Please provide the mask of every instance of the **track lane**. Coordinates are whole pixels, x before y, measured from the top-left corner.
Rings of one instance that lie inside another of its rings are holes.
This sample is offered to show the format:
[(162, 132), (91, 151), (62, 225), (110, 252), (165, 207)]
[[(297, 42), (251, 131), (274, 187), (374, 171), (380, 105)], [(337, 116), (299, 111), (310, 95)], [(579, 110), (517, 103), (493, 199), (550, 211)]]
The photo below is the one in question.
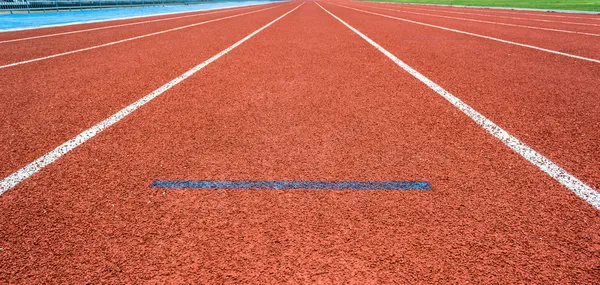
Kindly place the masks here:
[(27, 41), (45, 38), (57, 37), (67, 35), (90, 32), (100, 30), (125, 27), (152, 23), (161, 22), (194, 17), (205, 15), (216, 14), (225, 12), (230, 11), (242, 10), (248, 7), (243, 7), (243, 6), (241, 7), (218, 10), (214, 11), (208, 10), (204, 12), (200, 13), (185, 13), (185, 15), (176, 16), (168, 17), (162, 17), (157, 19), (154, 17), (152, 19), (126, 23), (114, 23), (113, 24), (111, 20), (108, 25), (97, 27), (84, 28), (53, 33), (49, 33), (22, 37), (4, 40), (0, 40), (0, 44), (24, 41)]
[(592, 188), (546, 157), (530, 147), (492, 121), (457, 97), (413, 68), (365, 35), (317, 3), (318, 6), (375, 48), (401, 68), (427, 86), (471, 119), (487, 132), (502, 142), (505, 146), (509, 148), (550, 176), (566, 188), (588, 203), (596, 209), (600, 211), (600, 192)]
[(532, 50), (416, 25), (355, 11), (326, 3), (328, 9), (389, 50), (428, 77), (521, 140), (567, 170), (593, 188), (600, 189), (600, 164), (594, 157), (600, 156), (600, 146), (595, 138), (600, 137), (600, 106), (595, 103), (598, 93), (595, 82), (600, 75), (600, 69), (596, 64), (550, 55)]
[(194, 13), (183, 13), (183, 15), (174, 15), (158, 17), (156, 16), (149, 17), (150, 19), (141, 18), (136, 21), (121, 21), (117, 20), (113, 21), (107, 21), (106, 25), (86, 27), (87, 24), (83, 24), (77, 25), (77, 27), (62, 31), (55, 31), (57, 32), (48, 31), (45, 33), (40, 33), (43, 28), (32, 29), (37, 33), (30, 35), (26, 35), (19, 37), (18, 36), (20, 32), (10, 33), (7, 33), (14, 38), (0, 40), (0, 44), (14, 42), (33, 40), (43, 38), (54, 37), (72, 34), (88, 32), (99, 30), (146, 24), (151, 23), (169, 21), (171, 20), (187, 18), (210, 14), (221, 13), (227, 11), (233, 11), (246, 8), (242, 6), (242, 7), (201, 11), (197, 11)]
[[(79, 133), (193, 67), (197, 62), (201, 62), (272, 19), (276, 15), (292, 6), (287, 5), (270, 10), (222, 21), (217, 25), (205, 25), (113, 46), (63, 57), (59, 60), (48, 60), (3, 70), (4, 75), (0, 80), (4, 119), (0, 123), (0, 159), (1, 163), (0, 172), (4, 177), (15, 171)], [(179, 43), (175, 47), (170, 43)]]
[(252, 6), (232, 7), (200, 11), (196, 11), (159, 15), (152, 15), (127, 19), (120, 19), (86, 23), (72, 24), (49, 27), (43, 27), (12, 31), (0, 31), (0, 41), (11, 40), (26, 37), (35, 37), (58, 33), (64, 33), (87, 29), (104, 28), (109, 26), (118, 25), (131, 25), (136, 23), (140, 23), (148, 21), (160, 21), (171, 18), (188, 17), (193, 17), (193, 15), (197, 15), (222, 11), (232, 11), (238, 9), (250, 8), (257, 5), (250, 5)]
[[(396, 280), (403, 283), (465, 283), (594, 281), (599, 239), (595, 230), (600, 223), (600, 214), (517, 156), (436, 95), (310, 2), (270, 28), (161, 97), (0, 198), (0, 212), (6, 213), (0, 224), (5, 255), (0, 256), (11, 275), (5, 275), (10, 282), (25, 282), (86, 280), (125, 283), (138, 281), (163, 282), (192, 279), (208, 283), (233, 282), (250, 283), (342, 283), (350, 278), (357, 283), (381, 283)], [(304, 178), (329, 179), (375, 179), (423, 177), (434, 183), (434, 191), (426, 193), (372, 192), (175, 190), (147, 189), (154, 178), (204, 178), (218, 179)]]
[[(467, 13), (476, 14), (489, 17), (497, 16), (527, 18), (538, 20), (545, 20), (553, 22), (572, 22), (586, 24), (598, 24), (600, 20), (600, 14), (586, 14), (564, 13), (523, 11), (519, 11), (515, 10), (509, 11), (501, 9), (486, 8), (480, 9), (472, 7), (448, 7), (433, 5), (424, 5), (412, 4), (408, 5), (397, 3), (374, 2), (361, 2), (363, 3), (374, 3), (389, 6), (394, 6), (431, 11), (442, 11), (450, 13)], [(361, 1), (356, 1), (356, 3), (360, 3)]]
[(600, 65), (600, 59), (586, 57), (570, 53), (545, 48), (507, 40), (490, 36), (451, 28), (438, 25), (435, 25), (423, 22), (410, 20), (405, 18), (390, 15), (351, 7), (339, 4), (335, 4), (341, 7), (359, 12), (386, 18), (394, 20), (427, 27), (446, 31), (459, 34), (466, 35), (479, 38), (517, 46), (553, 54), (590, 62), (599, 63)]
[[(477, 34), (548, 49), (552, 50), (594, 59), (600, 59), (600, 37), (596, 36), (591, 37), (584, 35), (560, 33), (551, 31), (533, 30), (518, 27), (514, 27), (483, 23), (437, 17), (425, 15), (416, 15), (395, 10), (375, 8), (371, 5), (359, 6), (346, 6), (363, 10), (410, 20), (444, 27)], [(600, 33), (594, 35), (600, 35)]]
[[(524, 25), (529, 25), (548, 28), (554, 28), (584, 32), (588, 32), (597, 33), (600, 28), (600, 22), (586, 23), (563, 22), (543, 19), (532, 19), (524, 17), (513, 17), (499, 16), (483, 15), (466, 11), (439, 11), (435, 10), (435, 13), (438, 13), (450, 16), (468, 17), (480, 20), (489, 20), (502, 22), (506, 22)], [(408, 8), (409, 10), (417, 12), (433, 12), (426, 9), (414, 9)]]
[(539, 30), (556, 32), (563, 33), (584, 35), (591, 36), (600, 36), (600, 34), (587, 32), (583, 32), (565, 29), (547, 28), (538, 26), (530, 25), (525, 25), (507, 22), (508, 21), (493, 21), (489, 20), (475, 19), (471, 17), (465, 16), (455, 16), (447, 15), (439, 13), (420, 10), (411, 10), (394, 7), (394, 9), (387, 7), (382, 7), (379, 5), (366, 5), (363, 7), (369, 7), (378, 9), (382, 10), (399, 12), (416, 15), (431, 17), (450, 19), (471, 22), (476, 22), (486, 24), (491, 24), (503, 26), (508, 26), (516, 28), (521, 28)]
[(3, 52), (1, 52), (0, 69), (11, 68), (23, 64), (28, 64), (36, 61), (63, 56), (68, 56), (73, 53), (80, 52), (86, 52), (91, 49), (100, 48), (114, 44), (118, 45), (128, 41), (135, 40), (146, 37), (153, 37), (164, 33), (175, 32), (196, 26), (229, 19), (229, 18), (248, 15), (253, 13), (257, 13), (277, 7), (278, 6), (259, 6), (252, 9), (239, 10), (190, 18), (178, 19), (167, 23), (161, 22), (148, 24), (141, 27), (137, 26), (131, 26), (115, 30), (104, 30), (96, 31), (91, 34), (75, 34), (64, 36), (59, 39), (51, 38), (39, 39), (34, 44), (27, 42), (17, 42), (5, 44)]

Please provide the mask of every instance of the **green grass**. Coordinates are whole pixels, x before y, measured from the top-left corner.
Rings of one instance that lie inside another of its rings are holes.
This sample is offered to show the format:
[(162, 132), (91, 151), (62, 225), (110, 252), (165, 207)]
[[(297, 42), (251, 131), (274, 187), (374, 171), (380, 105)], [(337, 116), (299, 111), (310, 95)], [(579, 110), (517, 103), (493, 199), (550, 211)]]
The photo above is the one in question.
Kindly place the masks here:
[(564, 10), (595, 11), (600, 11), (600, 0), (367, 0), (370, 1), (392, 2), (409, 3), (420, 3), (441, 4), (473, 6), (505, 7), (516, 8), (530, 8), (541, 9)]

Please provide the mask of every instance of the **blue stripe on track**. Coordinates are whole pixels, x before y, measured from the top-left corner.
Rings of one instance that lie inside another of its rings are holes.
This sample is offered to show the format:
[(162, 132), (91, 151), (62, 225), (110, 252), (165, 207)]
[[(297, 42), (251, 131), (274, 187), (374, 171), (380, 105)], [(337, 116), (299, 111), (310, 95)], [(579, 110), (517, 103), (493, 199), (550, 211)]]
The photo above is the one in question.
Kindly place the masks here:
[(207, 180), (156, 180), (149, 186), (152, 188), (187, 188), (210, 189), (320, 189), (339, 190), (343, 189), (366, 190), (431, 190), (431, 185), (425, 181), (386, 181), (370, 182), (348, 181), (339, 181), (335, 182), (329, 181), (229, 181)]

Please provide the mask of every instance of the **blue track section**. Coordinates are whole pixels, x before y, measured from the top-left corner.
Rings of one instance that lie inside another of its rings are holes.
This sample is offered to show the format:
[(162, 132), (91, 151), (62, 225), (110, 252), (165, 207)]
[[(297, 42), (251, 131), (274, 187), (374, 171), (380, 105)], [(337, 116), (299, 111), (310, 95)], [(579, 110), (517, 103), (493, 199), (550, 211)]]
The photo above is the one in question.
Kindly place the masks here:
[(229, 181), (207, 180), (156, 180), (149, 186), (152, 188), (188, 188), (211, 189), (313, 189), (336, 190), (348, 189), (359, 190), (431, 190), (431, 185), (425, 181), (386, 181), (370, 182), (348, 181), (338, 181), (334, 182), (328, 181)]
[(13, 14), (0, 14), (0, 31), (14, 30), (41, 27), (79, 23), (84, 23), (98, 21), (113, 20), (130, 18), (183, 12), (200, 11), (210, 10), (224, 8), (237, 7), (270, 3), (276, 1), (229, 1), (225, 2), (220, 2), (190, 5), (181, 5), (158, 7), (118, 8), (113, 8), (98, 10), (82, 10), (54, 12), (36, 12), (29, 14), (25, 13)]

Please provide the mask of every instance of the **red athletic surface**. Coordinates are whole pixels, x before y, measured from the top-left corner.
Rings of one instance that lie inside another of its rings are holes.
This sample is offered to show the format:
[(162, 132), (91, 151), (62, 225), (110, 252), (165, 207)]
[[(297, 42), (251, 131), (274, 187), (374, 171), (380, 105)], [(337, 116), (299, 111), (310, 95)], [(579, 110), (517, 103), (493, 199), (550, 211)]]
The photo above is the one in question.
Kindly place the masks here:
[[(0, 283), (346, 283), (472, 283), (594, 284), (600, 282), (600, 212), (494, 138), (432, 90), (407, 73), (312, 2), (307, 3), (224, 56), (0, 197)], [(594, 188), (600, 189), (600, 108), (597, 84), (600, 74), (599, 64), (353, 11), (327, 2), (320, 4), (508, 131)], [(264, 11), (178, 31), (24, 65), (0, 69), (0, 94), (3, 116), (0, 126), (0, 173), (4, 177), (224, 49), (302, 2), (292, 2)], [(239, 180), (427, 180), (434, 190), (418, 192), (392, 191), (165, 190), (148, 187), (154, 179)], [(62, 52), (174, 27), (263, 8), (259, 6), (216, 14), (9, 44), (0, 53), (14, 58), (6, 63)], [(552, 49), (567, 48), (574, 54), (600, 59), (596, 38), (431, 18), (375, 9), (376, 4), (337, 2), (344, 5)], [(88, 25), (61, 27), (61, 31), (86, 28)], [(36, 34), (54, 33), (46, 28)]]
[(582, 28), (565, 25), (548, 24), (545, 28), (583, 32), (596, 34), (599, 36), (592, 36), (534, 29), (477, 22), (437, 17), (426, 15), (420, 15), (405, 13), (401, 11), (406, 11), (471, 19), (525, 26), (543, 27), (535, 22), (523, 23), (514, 20), (485, 18), (480, 18), (471, 16), (446, 14), (425, 12), (421, 10), (411, 10), (393, 5), (382, 6), (381, 4), (361, 4), (359, 5), (350, 5), (360, 9), (401, 18), (445, 27), (454, 29), (498, 38), (511, 41), (535, 46), (591, 58), (600, 58), (600, 21), (597, 27), (588, 27)]
[[(3, 69), (0, 84), (4, 90), (0, 94), (0, 101), (11, 107), (4, 111), (4, 119), (0, 124), (0, 133), (6, 134), (0, 137), (0, 159), (4, 162), (0, 167), (0, 174), (5, 176), (107, 117), (146, 94), (147, 94), (234, 43), (246, 35), (257, 29), (285, 11), (285, 6), (256, 13), (136, 40), (52, 59)], [(94, 37), (97, 32), (90, 32), (89, 37)], [(218, 17), (223, 14), (214, 14), (210, 17)], [(262, 5), (251, 9), (263, 9)], [(20, 42), (24, 46), (32, 43)]]
[[(416, 69), (508, 131), (559, 164), (596, 189), (600, 188), (600, 110), (597, 82), (600, 78), (600, 69), (596, 63), (554, 55), (535, 50), (382, 17), (363, 13), (329, 4), (327, 8)], [(600, 58), (600, 39), (579, 36), (579, 42), (583, 44), (595, 43), (596, 51), (594, 58)], [(544, 34), (548, 44), (561, 36), (551, 32), (535, 31), (536, 34)], [(513, 34), (521, 37), (533, 32), (514, 27)], [(462, 29), (470, 32), (483, 33), (482, 29)], [(523, 41), (520, 43), (536, 45), (537, 44)], [(422, 22), (434, 22), (423, 18)], [(496, 30), (505, 29), (497, 26)]]
[[(504, 18), (508, 17), (519, 18), (527, 18), (538, 23), (552, 21), (559, 22), (583, 23), (596, 25), (600, 24), (600, 19), (598, 16), (600, 13), (551, 13), (540, 11), (513, 10), (488, 8), (463, 7), (459, 7), (436, 5), (424, 5), (406, 4), (379, 2), (372, 2), (372, 4), (379, 4), (383, 6), (425, 11), (433, 12), (438, 11), (444, 11), (448, 13), (457, 15), (460, 13), (479, 14), (483, 16), (490, 17)], [(538, 20), (545, 20), (543, 21), (536, 21)]]

